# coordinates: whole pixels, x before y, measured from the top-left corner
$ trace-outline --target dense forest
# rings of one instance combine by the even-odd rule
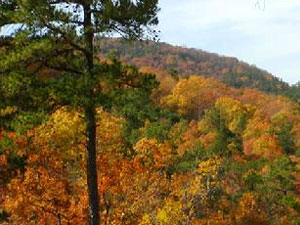
[[[299,85],[290,86],[264,71],[233,59],[154,42],[133,42],[129,47],[117,39],[96,39],[96,34],[110,34],[115,31],[130,39],[144,39],[146,31],[157,24],[158,2],[154,0],[124,1],[60,1],[31,0],[21,1],[9,0],[0,2],[0,26],[26,24],[9,36],[0,38],[0,225],[82,225],[262,225],[300,225],[300,124]]]
[[[266,94],[257,90],[244,88],[238,89],[232,88],[215,79],[198,76],[175,79],[169,74],[157,73],[157,78],[160,82],[148,94],[123,96],[109,112],[103,108],[97,108],[97,126],[99,189],[101,212],[103,224],[243,224],[297,224],[300,220],[300,203],[298,198],[300,177],[297,172],[300,165],[300,109],[298,104],[285,97]],[[25,132],[9,132],[2,129],[1,134],[1,205],[2,211],[1,218],[3,224],[55,224],[58,219],[63,224],[84,224],[87,219],[87,207],[84,158],[84,126],[81,113],[66,107],[57,110],[41,125]],[[154,72],[144,68],[145,73]],[[10,110],[0,112],[2,116]]]

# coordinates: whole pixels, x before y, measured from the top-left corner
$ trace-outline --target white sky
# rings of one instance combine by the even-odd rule
[[[196,48],[229,56],[233,56],[250,64],[254,64],[261,68],[265,69],[275,75],[290,83],[295,83],[300,80],[300,0],[266,0],[266,6],[260,8],[256,6],[256,0],[160,0],[160,5],[161,11],[159,17],[160,23],[159,28],[161,31],[161,41],[176,45]]]

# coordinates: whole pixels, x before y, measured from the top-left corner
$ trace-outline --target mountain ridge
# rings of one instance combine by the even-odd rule
[[[235,57],[226,56],[194,48],[188,48],[181,46],[174,46],[164,42],[142,41],[125,41],[118,38],[102,38],[97,40],[97,44],[100,45],[101,55],[104,56],[112,53],[121,58],[121,60],[127,63],[134,64],[140,67],[151,67],[171,74],[175,76],[180,76],[201,75],[207,77],[213,77],[220,80],[229,85],[238,88],[248,87],[253,88],[269,93],[285,95],[298,99],[300,98],[300,88],[299,84],[295,85],[291,85],[264,69],[259,68],[255,65],[251,65]]]

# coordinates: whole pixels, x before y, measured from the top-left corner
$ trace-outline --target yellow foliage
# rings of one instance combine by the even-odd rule
[[[257,138],[261,135],[267,132],[270,128],[271,124],[270,119],[266,116],[262,110],[257,110],[249,121],[244,132],[243,137],[244,139]]]
[[[125,123],[123,118],[115,116],[110,113],[106,112],[103,109],[99,108],[97,110],[97,141],[98,151],[99,153],[104,152],[116,152],[120,153],[124,146],[123,135],[123,127],[124,123]]]
[[[171,199],[167,199],[163,208],[158,210],[156,217],[157,223],[159,225],[167,225],[172,224],[176,225],[183,224],[180,222],[184,221],[185,216],[182,211],[182,206],[180,202],[178,200],[177,202]]]
[[[0,117],[3,117],[11,114],[17,111],[17,107],[12,107],[10,106],[3,109],[0,109]]]
[[[144,214],[146,215],[143,215],[142,219],[138,225],[152,225],[150,217],[148,214]]]
[[[177,82],[171,75],[164,73],[156,69],[144,67],[140,69],[141,72],[146,73],[151,73],[155,74],[156,78],[160,83],[159,87],[153,90],[152,95],[152,99],[153,99],[155,103],[159,104],[161,98],[167,95],[169,95],[176,84]]]
[[[240,101],[229,97],[221,97],[216,101],[215,106],[220,112],[221,116],[226,122],[230,130],[235,133],[240,133],[243,131],[241,126],[245,119],[248,114],[248,108],[243,105]]]
[[[181,79],[176,85],[173,89],[171,94],[161,99],[161,104],[171,108],[177,109],[180,114],[184,115],[188,115],[192,117],[192,118],[196,118],[203,113],[204,110],[208,108],[214,104],[217,98],[223,95],[227,92],[225,85],[218,81],[214,79],[206,78],[199,76],[192,76],[187,79]]]
[[[278,138],[274,135],[268,134],[264,134],[254,141],[253,146],[253,151],[252,153],[259,156],[263,158],[269,159],[273,159],[283,154],[283,150],[280,146]]]
[[[135,146],[134,145],[134,150],[136,150],[138,154],[137,158],[138,157],[140,157],[146,165],[153,165],[155,169],[156,168],[160,168],[168,164],[171,156],[171,147],[167,142],[161,143],[160,143],[155,139],[148,139],[144,138],[137,142]]]

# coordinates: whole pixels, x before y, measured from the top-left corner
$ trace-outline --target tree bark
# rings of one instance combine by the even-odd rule
[[[87,182],[88,187],[89,209],[90,225],[100,225],[99,201],[98,190],[98,179],[96,158],[96,118],[95,105],[90,101],[85,108],[86,138],[86,164]],[[94,33],[92,25],[92,15],[89,3],[83,5],[84,11],[84,39],[86,51],[85,53],[87,66],[86,70],[91,79],[93,79],[93,71],[94,67],[93,58],[94,58],[93,51],[94,46],[93,45]],[[89,95],[92,99],[93,96],[93,87],[91,87]]]
[[[95,110],[93,106],[85,108],[85,112],[86,132],[87,137],[86,142],[86,165],[88,192],[89,201],[90,225],[99,225],[100,223],[99,205],[98,186],[97,164],[96,161],[96,127]]]

